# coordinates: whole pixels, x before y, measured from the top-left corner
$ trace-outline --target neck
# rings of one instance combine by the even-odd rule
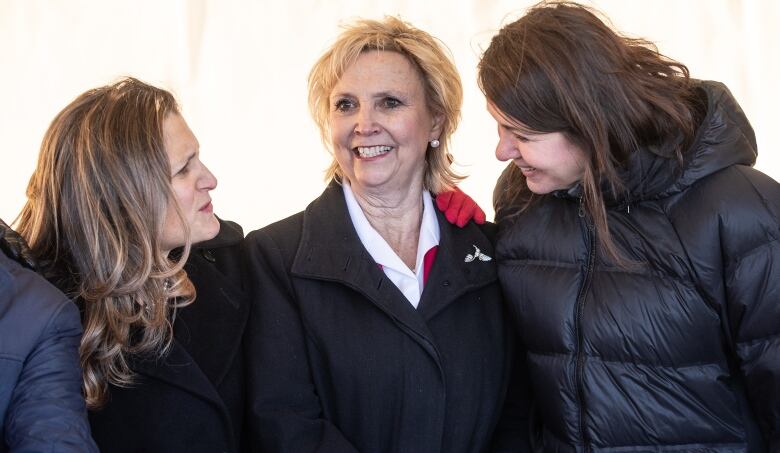
[[[404,189],[390,192],[374,192],[351,186],[357,202],[371,225],[410,269],[415,270],[417,257],[417,250],[423,211],[422,184],[415,184]]]

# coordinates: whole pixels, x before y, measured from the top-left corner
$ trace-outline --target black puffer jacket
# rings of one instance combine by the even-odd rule
[[[548,195],[524,214],[507,217],[507,206],[496,206],[501,215],[498,247],[499,275],[527,350],[538,421],[535,425],[537,447],[546,451],[780,451],[780,184],[752,168],[756,154],[755,136],[747,120],[725,85],[705,81],[700,85],[708,110],[682,171],[675,171],[676,163],[645,152],[637,152],[628,168],[629,201],[608,206],[608,224],[621,253],[638,263],[630,270],[607,265],[595,254],[597,240],[587,219],[578,215],[577,187],[567,192]],[[512,182],[503,177],[497,189]]]

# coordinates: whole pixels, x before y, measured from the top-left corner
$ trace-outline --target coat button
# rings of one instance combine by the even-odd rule
[[[206,249],[202,249],[201,253],[204,258],[208,261],[212,263],[216,263],[216,259],[210,250]]]

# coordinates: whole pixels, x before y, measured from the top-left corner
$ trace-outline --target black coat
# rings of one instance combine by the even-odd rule
[[[193,246],[185,268],[197,291],[195,303],[178,310],[174,326],[174,341],[169,354],[158,362],[133,358],[131,368],[136,374],[136,384],[130,388],[109,387],[109,401],[105,407],[89,414],[93,435],[102,452],[167,452],[195,453],[234,452],[240,450],[244,411],[243,358],[241,351],[241,339],[248,315],[249,304],[241,286],[238,247],[243,236],[240,227],[234,223],[221,221],[220,234],[212,240]]]
[[[724,85],[708,82],[699,87],[708,109],[681,172],[675,162],[640,149],[633,155],[626,170],[628,199],[608,200],[608,225],[620,253],[635,263],[631,268],[616,268],[597,256],[596,236],[588,218],[579,216],[578,188],[546,196],[528,212],[512,218],[504,205],[497,248],[500,281],[514,309],[519,333],[527,350],[540,423],[537,440],[544,451],[780,451],[780,184],[752,168],[756,154],[754,133],[740,108]]]
[[[504,313],[493,261],[463,261],[477,246],[489,257],[494,251],[485,229],[472,224],[463,229],[451,226],[439,215],[441,234],[439,252],[416,311],[365,250],[350,220],[341,187],[334,182],[304,212],[249,234],[246,240],[253,302],[247,342],[248,354],[249,427],[254,448],[266,452],[350,452],[449,453],[486,451],[499,415],[509,373],[510,332]]]

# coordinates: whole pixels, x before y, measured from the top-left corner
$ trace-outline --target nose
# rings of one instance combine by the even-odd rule
[[[374,113],[371,108],[361,108],[356,115],[356,123],[354,129],[355,134],[366,136],[378,133],[380,128],[375,118]]]
[[[496,158],[500,161],[506,161],[515,159],[521,155],[516,145],[513,140],[511,140],[502,133],[499,133],[499,140],[496,146],[495,153]]]
[[[209,191],[216,188],[218,182],[216,177],[214,175],[205,164],[201,167],[203,168],[203,172],[199,180],[199,189]]]

